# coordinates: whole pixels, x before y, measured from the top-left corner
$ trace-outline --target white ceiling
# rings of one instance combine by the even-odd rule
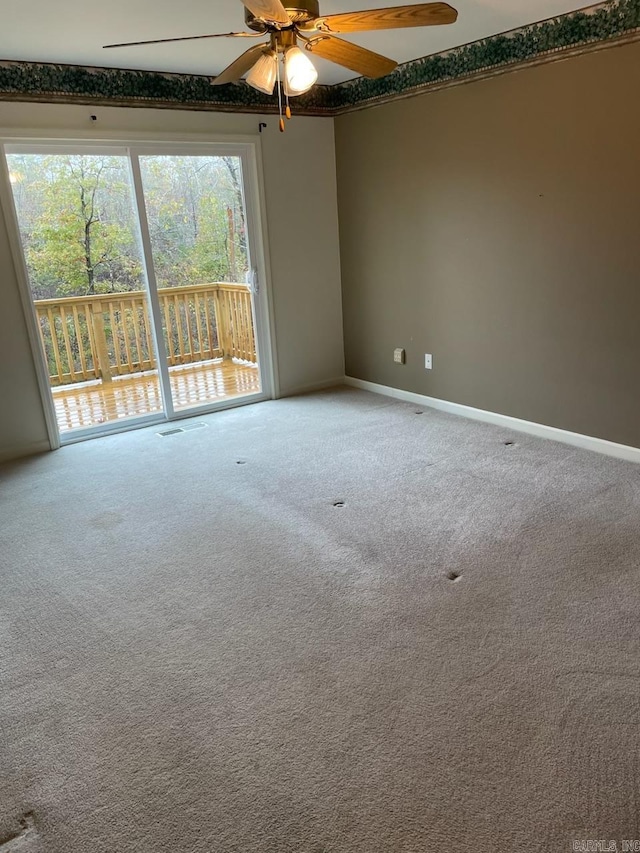
[[[215,75],[254,42],[241,39],[221,39],[103,51],[102,44],[245,29],[242,6],[239,0],[115,0],[90,4],[83,0],[2,0],[2,25],[0,32],[0,59],[41,61],[211,75]],[[434,53],[584,7],[588,0],[447,0],[460,11],[455,25],[346,35],[345,38],[402,62]],[[321,13],[326,14],[405,4],[404,0],[321,0]],[[353,77],[353,72],[314,57],[322,83],[337,83]]]

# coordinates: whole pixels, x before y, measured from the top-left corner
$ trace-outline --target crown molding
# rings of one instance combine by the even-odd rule
[[[375,80],[360,78],[331,86],[318,85],[294,102],[295,113],[300,115],[333,116],[448,87],[605,48],[609,48],[640,40],[640,0],[609,0],[580,10],[402,64],[391,75]],[[251,113],[276,113],[275,99],[256,91],[244,83],[212,87],[210,77],[204,76],[6,60],[0,62],[0,101],[58,102],[91,105],[163,108]]]

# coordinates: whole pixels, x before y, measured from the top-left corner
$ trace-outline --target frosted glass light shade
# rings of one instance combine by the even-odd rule
[[[250,71],[246,78],[246,82],[255,89],[269,95],[273,94],[276,82],[278,60],[276,55],[273,51],[268,51],[259,58]]]
[[[310,59],[297,47],[291,47],[286,51],[285,56],[284,91],[289,96],[293,96],[300,95],[308,91],[317,82],[318,74]]]

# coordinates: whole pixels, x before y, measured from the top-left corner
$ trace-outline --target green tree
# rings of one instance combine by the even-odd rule
[[[53,155],[42,158],[40,173],[33,189],[40,199],[40,209],[26,240],[25,252],[35,297],[91,294],[136,289],[141,286],[141,266],[133,229],[132,204],[126,176],[126,165],[120,157],[88,155]]]
[[[8,154],[8,158],[21,233],[34,299],[143,289],[143,276],[127,162],[124,156],[89,154]],[[160,288],[216,281],[245,282],[248,262],[245,214],[240,158],[228,156],[157,156],[141,157],[145,202],[157,281]]]
[[[141,164],[156,276],[160,287],[216,281],[245,281],[247,267],[247,254],[244,206],[239,159],[235,157],[157,157],[144,158]]]

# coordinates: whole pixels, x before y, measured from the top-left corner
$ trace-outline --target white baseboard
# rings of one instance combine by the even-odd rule
[[[628,461],[640,463],[640,448],[633,447],[590,436],[580,434],[549,426],[475,408],[375,383],[346,376],[344,381],[346,385],[457,415],[489,423],[542,438],[549,439]]]

